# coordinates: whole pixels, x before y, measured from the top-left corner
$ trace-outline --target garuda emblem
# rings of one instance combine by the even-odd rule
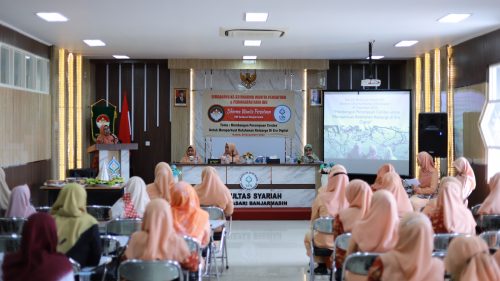
[[[254,70],[253,74],[249,72],[246,72],[244,75],[240,70],[240,79],[242,83],[242,84],[245,88],[250,89],[256,84],[257,74],[256,75],[256,70]]]

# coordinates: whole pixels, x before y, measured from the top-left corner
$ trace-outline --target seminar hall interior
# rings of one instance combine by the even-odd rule
[[[0,0],[0,280],[416,280],[500,280],[500,149],[500,7],[496,0],[404,2],[391,0],[375,1],[177,1],[16,1]]]

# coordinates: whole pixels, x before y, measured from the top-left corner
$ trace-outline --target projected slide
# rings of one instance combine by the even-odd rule
[[[349,173],[370,174],[375,174],[380,165],[387,163],[393,164],[400,175],[410,175],[410,96],[410,91],[382,91],[330,92],[326,91],[324,99],[324,162],[332,162],[344,165]]]

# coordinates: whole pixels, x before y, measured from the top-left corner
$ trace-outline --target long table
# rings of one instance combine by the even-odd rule
[[[235,210],[234,218],[251,219],[309,219],[311,206],[316,194],[316,190],[321,184],[319,169],[319,164],[227,164],[211,164],[217,171],[221,179],[229,188],[233,198]],[[194,185],[200,183],[202,171],[208,164],[175,164],[182,173],[180,179]]]
[[[99,205],[112,206],[118,199],[122,197],[123,193],[123,186],[116,187],[102,186],[87,186],[85,187],[87,194],[87,205]],[[63,186],[57,186],[43,185],[40,189],[47,192],[48,196],[48,206],[52,206],[56,199],[59,193]]]

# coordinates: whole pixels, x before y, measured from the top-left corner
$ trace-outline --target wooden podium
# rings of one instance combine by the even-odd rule
[[[129,180],[130,174],[130,150],[138,150],[138,143],[128,143],[126,144],[95,144],[87,148],[87,152],[90,153],[98,151],[99,155],[99,170],[100,172],[104,165],[107,165],[109,175],[116,175],[117,173],[123,178],[125,182]],[[115,165],[119,162],[119,166]]]

